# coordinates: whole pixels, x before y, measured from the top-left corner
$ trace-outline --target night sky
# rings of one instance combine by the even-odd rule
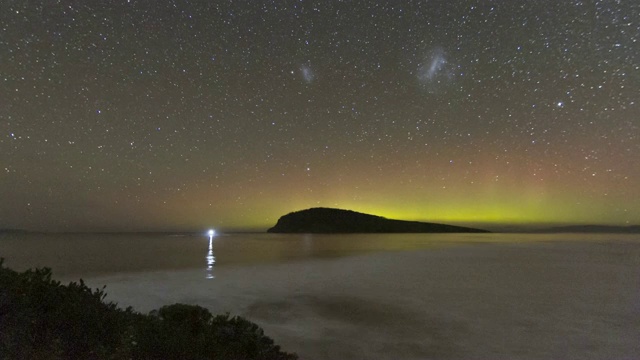
[[[640,224],[640,2],[629,0],[525,0],[335,1],[76,0],[40,1],[0,0],[0,227],[58,231],[248,229],[266,229],[287,212],[317,206],[336,207],[401,219],[492,226],[595,223],[617,225]]]

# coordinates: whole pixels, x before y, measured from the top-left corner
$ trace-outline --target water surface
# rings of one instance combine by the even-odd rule
[[[544,235],[490,234],[316,235],[236,234],[209,238],[205,236],[115,235],[27,235],[0,238],[0,256],[7,258],[7,265],[18,269],[44,265],[52,267],[57,277],[72,280],[82,276],[91,287],[107,286],[107,299],[143,312],[176,302],[202,305],[214,312],[242,315],[257,323],[284,349],[298,353],[302,359],[320,360],[329,359],[509,359],[640,359],[640,237],[636,235],[578,234]]]
[[[329,235],[307,234],[260,234],[252,233],[220,234],[211,238],[205,234],[98,234],[85,233],[59,234],[26,233],[0,235],[0,257],[5,257],[6,265],[20,271],[32,267],[51,267],[55,276],[94,276],[103,274],[166,270],[193,269],[208,269],[231,265],[303,261],[308,259],[342,257],[374,252],[429,249],[470,244],[583,241],[608,241],[611,235],[557,234],[378,234],[347,234]],[[615,235],[617,239],[634,239],[638,237]]]

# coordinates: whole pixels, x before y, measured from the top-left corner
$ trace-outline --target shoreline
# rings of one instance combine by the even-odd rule
[[[640,241],[608,241],[513,243],[493,243],[489,246],[468,245],[425,250],[378,252],[347,257],[244,266],[222,267],[213,271],[214,279],[206,280],[204,270],[161,271],[84,279],[91,286],[107,285],[107,299],[143,312],[174,302],[202,305],[214,312],[245,316],[265,329],[266,334],[284,347],[306,359],[342,358],[347,359],[479,358],[514,359],[555,358],[578,359],[625,358],[640,356],[638,317],[637,280],[640,276]]]

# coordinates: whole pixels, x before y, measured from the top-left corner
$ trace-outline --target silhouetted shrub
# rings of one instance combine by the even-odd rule
[[[198,306],[179,304],[165,306],[146,315],[135,312],[130,308],[120,310],[115,303],[104,301],[105,295],[104,288],[91,290],[82,280],[65,285],[51,279],[51,270],[47,268],[30,270],[20,273],[4,267],[0,258],[0,359],[164,359],[297,359],[296,355],[282,352],[263,332],[258,326],[242,318],[225,315],[214,316],[206,309]]]

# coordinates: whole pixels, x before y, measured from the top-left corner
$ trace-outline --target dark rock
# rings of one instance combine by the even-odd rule
[[[442,224],[388,219],[383,217],[346,210],[327,208],[313,208],[287,214],[281,217],[275,226],[267,230],[271,233],[485,233],[490,231]]]

